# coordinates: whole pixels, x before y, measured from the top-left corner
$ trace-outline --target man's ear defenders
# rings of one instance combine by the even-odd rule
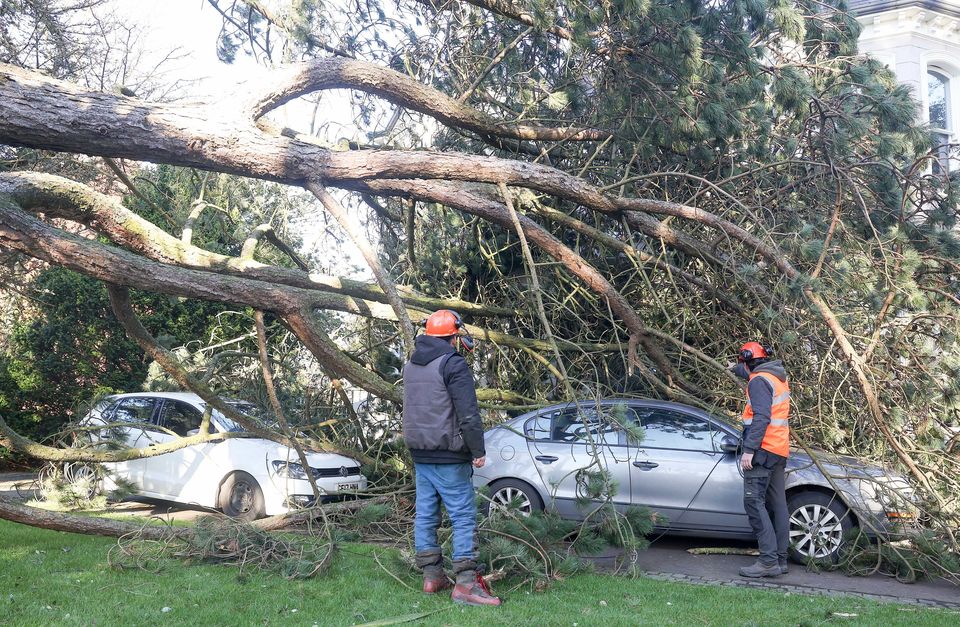
[[[475,349],[475,341],[466,329],[461,317],[457,312],[450,310],[455,319],[455,325],[458,331],[457,338],[458,342],[466,351],[471,352]]]
[[[773,356],[773,348],[767,345],[762,345],[757,342],[747,342],[741,349],[738,355],[738,362],[748,362],[753,359],[762,358],[769,358]]]
[[[458,345],[471,352],[475,346],[475,341],[466,330],[460,315],[455,311],[443,309],[433,313],[425,320],[421,321],[420,325],[425,329],[425,335],[444,338],[447,337],[456,336]]]

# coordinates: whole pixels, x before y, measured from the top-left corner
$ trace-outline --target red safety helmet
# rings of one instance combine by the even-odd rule
[[[762,345],[758,342],[752,341],[744,344],[740,349],[738,356],[738,362],[748,362],[754,359],[763,358],[769,358],[772,354],[772,347]]]

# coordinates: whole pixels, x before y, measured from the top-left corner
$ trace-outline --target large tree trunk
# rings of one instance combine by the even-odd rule
[[[19,504],[7,498],[0,496],[0,519],[56,531],[113,537],[136,533],[145,539],[161,540],[173,538],[184,535],[189,532],[187,528],[145,525],[104,518],[65,514]]]
[[[0,65],[0,98],[8,115],[0,119],[0,141],[15,145],[176,164],[305,186],[310,180],[321,180],[326,185],[434,200],[443,195],[449,204],[463,210],[505,213],[503,206],[484,201],[461,203],[463,188],[434,180],[481,183],[500,183],[544,193],[609,214],[624,216],[632,226],[712,262],[711,247],[674,232],[649,214],[672,216],[704,225],[736,241],[777,268],[787,279],[797,278],[797,270],[775,244],[763,241],[739,226],[706,211],[672,202],[611,196],[578,177],[544,165],[490,157],[449,153],[401,151],[331,151],[295,134],[277,132],[257,121],[263,114],[292,97],[320,89],[350,87],[374,93],[401,106],[414,106],[450,125],[479,130],[480,119],[465,114],[465,106],[402,75],[354,60],[325,59],[279,71],[271,84],[252,87],[253,98],[243,111],[219,106],[150,104],[124,97],[88,91],[14,66]],[[599,272],[548,237],[537,243],[538,231],[529,220],[523,226],[526,236],[564,263],[589,288],[605,300],[671,384],[680,393],[703,393],[678,376],[631,306]],[[484,134],[533,140],[539,131],[484,122]],[[309,317],[310,309],[291,303],[291,293],[269,311],[297,311],[299,318]],[[883,422],[872,386],[861,385],[875,423]],[[577,132],[568,134],[577,139],[597,138]],[[832,313],[825,306],[816,309],[828,318]],[[426,106],[430,101],[452,108]]]
[[[758,251],[771,253],[769,248],[737,227],[704,212],[670,203],[643,202],[631,199],[609,197],[577,177],[546,166],[490,157],[447,153],[396,151],[331,151],[303,138],[292,138],[256,126],[255,119],[272,105],[306,91],[346,86],[371,91],[401,105],[409,100],[410,79],[396,73],[380,73],[374,89],[358,66],[377,74],[377,66],[338,59],[328,59],[282,71],[277,82],[252,91],[262,93],[261,102],[232,116],[223,107],[155,105],[88,91],[10,66],[0,66],[0,98],[6,99],[9,117],[0,121],[0,141],[17,145],[151,161],[221,171],[305,187],[312,180],[321,180],[326,185],[358,189],[377,179],[395,179],[394,188],[418,199],[416,178],[506,184],[540,191],[606,212],[636,214],[647,211],[677,215],[719,225],[734,237],[742,237]],[[640,340],[660,369],[688,392],[698,391],[676,375],[634,310],[606,279],[581,259],[564,263],[593,291],[607,301],[633,337]],[[445,95],[418,84],[418,91],[442,103]],[[446,117],[437,109],[430,111],[450,124],[469,124],[456,116]],[[648,216],[636,221],[646,229],[657,229]],[[493,125],[488,132],[509,135],[512,131]],[[708,246],[690,246],[708,257]],[[459,191],[455,186],[447,195],[451,197]],[[555,247],[547,250],[556,257]]]
[[[0,496],[0,519],[35,527],[56,531],[112,537],[120,537],[130,534],[135,534],[142,539],[163,540],[185,537],[191,533],[190,527],[177,527],[166,525],[146,525],[105,518],[60,513],[20,504],[9,498]],[[328,504],[304,510],[269,517],[254,521],[250,524],[265,531],[276,531],[304,524],[322,516],[350,512],[374,504],[389,502],[389,497],[376,497],[371,499],[355,500]]]

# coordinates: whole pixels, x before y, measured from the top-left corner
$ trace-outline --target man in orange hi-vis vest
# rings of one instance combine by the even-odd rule
[[[740,462],[744,478],[744,506],[753,531],[757,536],[760,555],[756,563],[740,569],[740,576],[755,578],[779,576],[787,573],[787,554],[789,543],[789,522],[785,490],[785,467],[789,452],[789,436],[790,390],[781,360],[772,360],[772,349],[757,342],[748,342],[741,347],[735,374],[748,379],[746,407],[743,412],[743,450]]]

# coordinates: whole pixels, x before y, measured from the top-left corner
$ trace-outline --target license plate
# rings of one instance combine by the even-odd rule
[[[359,488],[359,483],[343,483],[337,485],[337,491],[357,491]]]

